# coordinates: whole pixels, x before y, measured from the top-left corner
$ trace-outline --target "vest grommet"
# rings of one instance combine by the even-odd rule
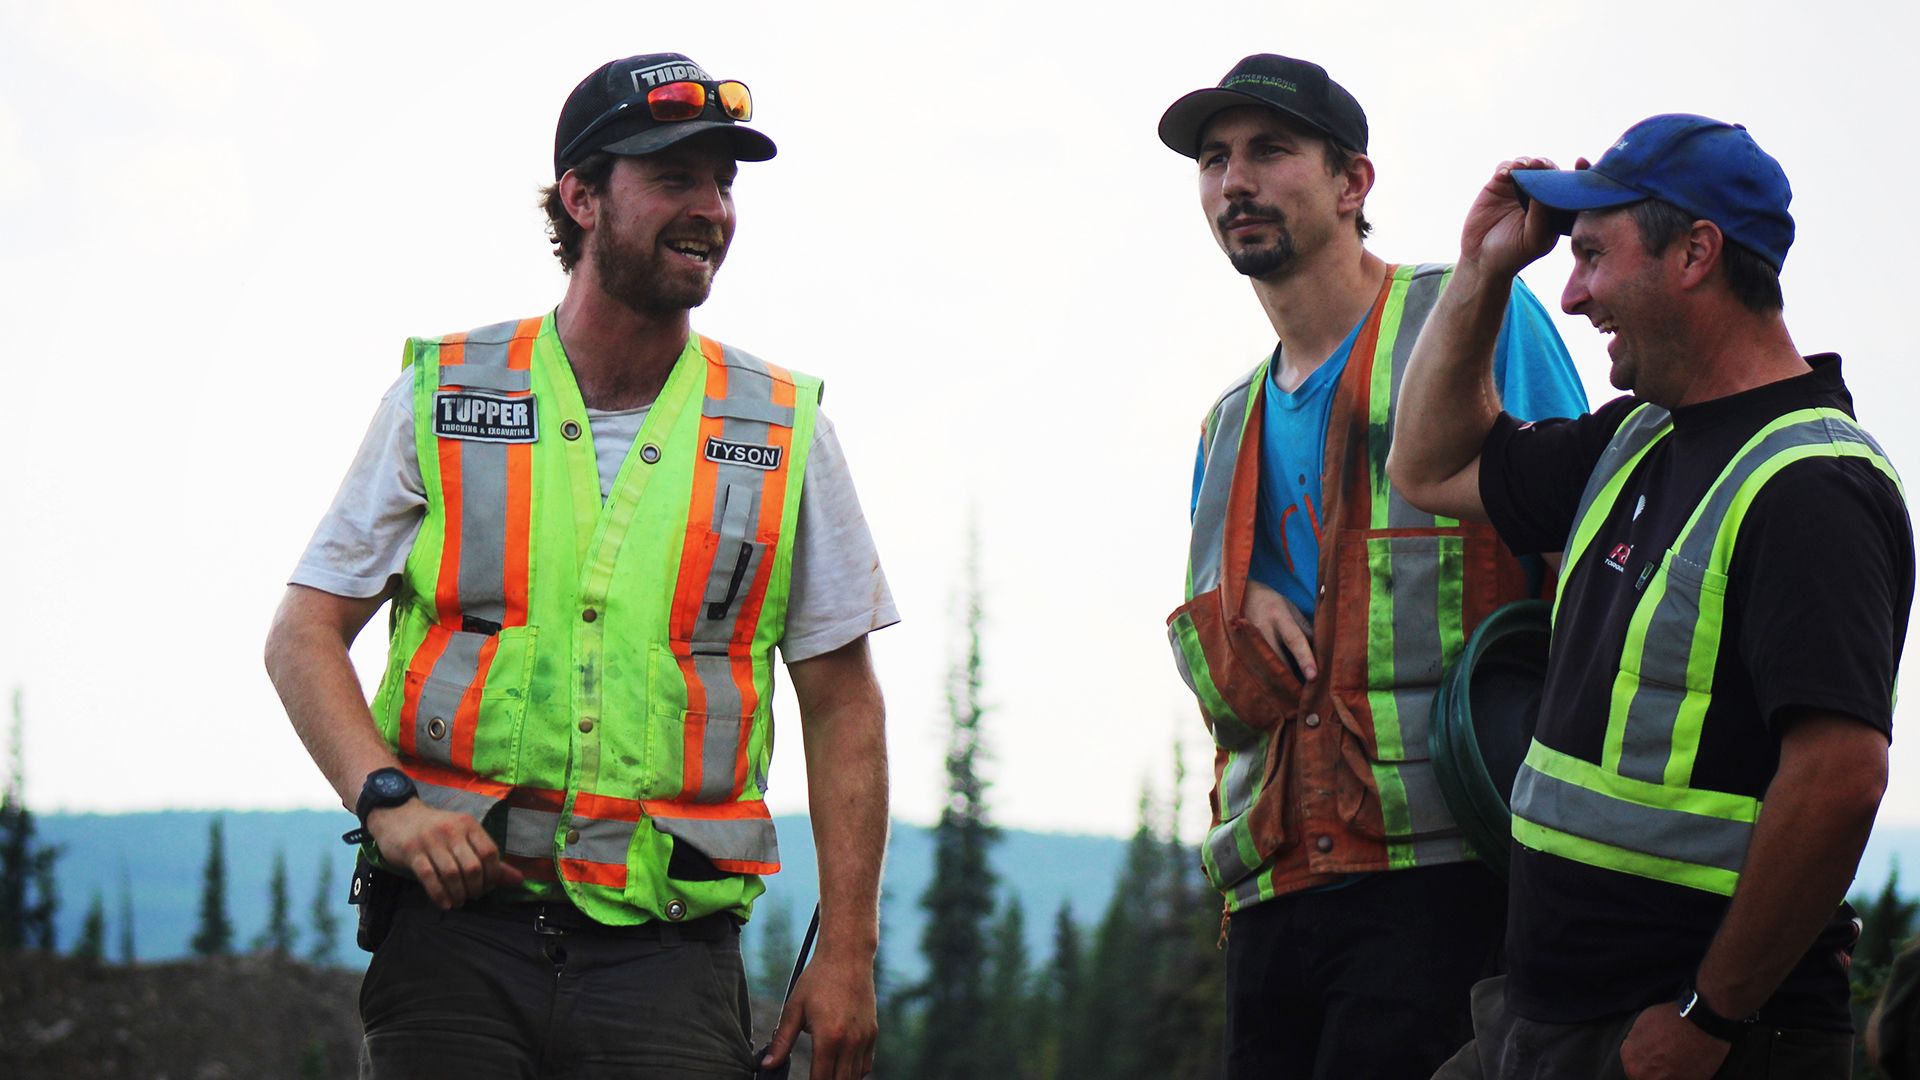
[[[1333,847],[1333,839],[1327,835],[1321,835],[1316,839],[1315,844],[1316,849],[1322,853],[1326,853],[1331,851]]]
[[[591,623],[597,619],[597,613],[595,609],[589,608],[583,611],[582,617],[583,621]]]
[[[562,423],[561,432],[564,438],[570,441],[578,439],[582,433],[581,425],[577,421],[567,420]]]
[[[1306,727],[1311,728],[1316,728],[1320,725],[1321,721],[1318,714],[1309,714],[1304,721]]]
[[[580,838],[579,830],[570,828],[566,834],[566,843],[570,845],[578,843]]]
[[[649,443],[641,447],[640,455],[643,462],[650,465],[659,462],[661,455],[661,451],[656,445]]]
[[[592,718],[582,718],[578,724],[578,730],[583,733],[590,733],[595,726]]]
[[[446,724],[442,718],[435,717],[429,720],[427,727],[427,732],[430,738],[437,741],[443,738],[446,732]]]
[[[665,906],[665,914],[668,920],[677,922],[684,919],[687,911],[686,905],[684,901],[676,898],[668,902]]]

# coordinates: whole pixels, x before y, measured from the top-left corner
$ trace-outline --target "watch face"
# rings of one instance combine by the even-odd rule
[[[414,790],[414,786],[410,778],[402,771],[391,769],[382,769],[370,775],[367,782],[367,790],[374,802],[381,804],[402,800],[410,796]]]

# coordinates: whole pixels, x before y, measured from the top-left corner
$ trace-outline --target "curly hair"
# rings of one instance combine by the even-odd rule
[[[581,240],[585,232],[567,210],[560,195],[560,183],[556,181],[541,188],[541,205],[548,219],[546,232],[564,272],[570,273],[581,257]],[[596,152],[587,156],[571,169],[588,191],[597,194],[604,191],[615,163],[615,155],[602,152]]]

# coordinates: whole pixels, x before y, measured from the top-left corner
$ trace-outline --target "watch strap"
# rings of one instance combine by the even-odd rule
[[[1696,987],[1689,983],[1683,990],[1678,1000],[1679,1015],[1712,1037],[1729,1043],[1738,1041],[1757,1019],[1757,1015],[1736,1020],[1725,1017],[1714,1011],[1704,1000]]]

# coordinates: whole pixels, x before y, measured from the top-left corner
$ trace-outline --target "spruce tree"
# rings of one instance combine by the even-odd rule
[[[335,907],[337,901],[331,890],[333,874],[331,852],[322,849],[316,884],[310,912],[312,922],[311,941],[306,958],[314,964],[333,964],[337,958],[340,920]]]
[[[1006,1080],[1037,1077],[1035,1012],[1029,986],[1031,979],[1025,940],[1023,908],[1017,897],[1010,896],[993,928],[989,963],[988,1012],[983,1053],[986,1070],[981,1075]]]
[[[267,923],[253,944],[254,951],[265,951],[280,958],[292,955],[294,935],[289,912],[289,889],[284,850],[276,850],[269,881],[269,914]]]
[[[136,961],[135,934],[131,876],[123,857],[121,880],[119,942],[119,959],[122,964],[131,965]]]
[[[1084,961],[1079,928],[1073,917],[1070,905],[1063,901],[1055,917],[1052,957],[1049,964],[1041,1012],[1046,1026],[1040,1039],[1041,1075],[1049,1080],[1070,1080],[1080,1074],[1073,1063],[1083,1059],[1085,1047],[1085,985],[1082,971]]]
[[[21,691],[16,687],[12,697],[12,721],[9,733],[7,771],[4,787],[0,787],[0,954],[28,947],[51,951],[56,945],[55,925],[58,903],[54,871],[61,849],[37,842],[35,821],[25,802],[22,743],[24,722]]]
[[[232,946],[233,929],[226,908],[226,877],[222,819],[216,815],[209,824],[209,850],[205,866],[197,929],[191,941],[191,949],[201,957],[214,957],[229,954]]]
[[[989,864],[989,851],[998,834],[989,822],[985,796],[987,786],[978,769],[983,752],[983,672],[981,638],[983,607],[977,580],[977,541],[969,561],[964,627],[966,653],[951,675],[948,696],[951,730],[946,760],[948,796],[934,833],[934,871],[919,902],[929,915],[920,942],[928,973],[914,994],[922,1006],[916,1031],[915,1066],[910,1074],[918,1080],[969,1080],[986,1075],[982,1063],[986,1011],[987,921],[992,914],[995,879]]]
[[[102,895],[96,889],[85,917],[80,938],[75,947],[74,954],[76,958],[90,965],[96,965],[103,960],[105,952],[105,929],[106,919]]]

